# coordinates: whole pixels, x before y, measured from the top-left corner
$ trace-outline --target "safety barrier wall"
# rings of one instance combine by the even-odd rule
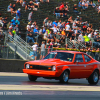
[[[0,59],[0,72],[18,72],[22,73],[23,72],[22,70],[24,67],[24,63],[27,62],[22,60],[8,59]]]

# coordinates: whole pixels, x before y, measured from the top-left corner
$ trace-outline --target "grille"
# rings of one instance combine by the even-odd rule
[[[51,71],[52,70],[52,67],[53,66],[47,66],[35,65],[29,65],[33,67],[29,69],[33,69],[42,70],[47,70]],[[51,69],[50,69],[47,68],[51,68]]]

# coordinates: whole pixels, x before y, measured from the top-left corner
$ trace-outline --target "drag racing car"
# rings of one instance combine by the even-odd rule
[[[99,80],[100,70],[100,62],[98,61],[97,61],[90,56],[85,53],[76,51],[62,51],[58,50],[60,51],[53,51],[48,54],[41,60],[37,60],[25,62],[23,72],[28,74],[28,77],[30,81],[37,81],[35,80],[39,77],[41,77],[49,79],[56,79],[61,81],[59,82],[62,82],[67,83],[69,79],[75,79],[86,78],[90,84],[97,84]]]

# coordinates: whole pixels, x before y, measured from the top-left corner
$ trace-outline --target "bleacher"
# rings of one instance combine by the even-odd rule
[[[56,7],[60,4],[62,0],[50,0],[50,2],[48,3],[40,3],[40,9],[39,7],[37,11],[33,11],[33,14],[32,21],[36,21],[38,26],[41,27],[43,23],[44,17],[45,19],[48,15],[49,19],[49,20],[53,21],[57,18],[53,15],[53,12],[55,8]],[[100,21],[100,16],[95,9],[96,8],[89,7],[86,11],[82,11],[81,9],[78,10],[82,13],[78,16],[82,17],[83,22],[84,21],[89,21],[87,22],[93,24],[93,28],[96,29],[98,29],[100,25],[99,19]],[[10,13],[11,12],[7,12],[7,8],[10,3],[11,3],[13,4],[17,2],[13,0],[0,0],[0,12],[2,15],[2,17],[8,17],[8,22],[12,19],[14,15],[12,17]],[[16,5],[16,9],[21,8],[21,21],[20,19],[21,25],[21,30],[24,34],[26,30],[26,26],[28,22],[28,15],[30,11],[31,10],[27,10],[25,13],[25,9],[18,3]],[[68,16],[73,16],[73,19],[75,19],[77,15],[78,14],[73,13],[73,6],[74,4],[78,4],[78,1],[80,0],[67,0],[69,8],[69,11]],[[60,18],[63,20],[66,20],[67,22],[67,19]],[[66,0],[63,0],[63,2],[66,2]],[[26,1],[29,2],[29,0]]]

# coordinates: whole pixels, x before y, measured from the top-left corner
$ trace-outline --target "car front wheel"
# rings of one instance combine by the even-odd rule
[[[99,80],[99,73],[96,69],[88,79],[88,82],[91,84],[97,84]]]
[[[68,83],[69,76],[69,72],[67,71],[68,70],[64,71],[60,77],[60,82],[64,83]]]
[[[37,77],[32,75],[28,75],[29,80],[32,81],[36,81]]]

